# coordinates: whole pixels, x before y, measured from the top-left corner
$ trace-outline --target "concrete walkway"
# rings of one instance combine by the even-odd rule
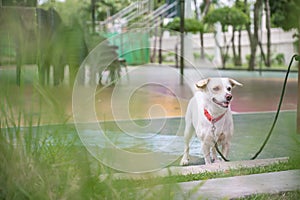
[[[257,174],[238,176],[223,178],[218,178],[205,180],[185,182],[167,185],[159,185],[146,189],[142,189],[141,192],[146,196],[153,197],[162,195],[163,196],[172,197],[172,199],[229,199],[246,197],[246,196],[258,194],[273,194],[291,191],[295,191],[300,190],[300,170],[291,170],[285,171]],[[164,177],[172,175],[181,175],[196,174],[210,172],[225,172],[228,170],[246,168],[263,167],[278,163],[283,163],[288,161],[287,156],[282,158],[262,159],[243,161],[227,162],[215,163],[208,165],[199,165],[180,167],[170,167],[156,172],[131,174],[127,173],[118,173],[114,174],[114,179],[128,179],[135,180],[159,177]],[[102,175],[100,179],[104,180],[106,177]]]
[[[197,174],[211,172],[225,172],[229,170],[247,169],[258,167],[263,167],[272,165],[280,163],[284,163],[288,162],[289,157],[283,157],[281,158],[260,159],[252,160],[247,160],[227,162],[222,162],[214,163],[207,165],[202,165],[180,166],[172,166],[168,168],[164,168],[158,171],[151,172],[145,173],[115,173],[113,176],[114,179],[126,179],[137,180],[153,178],[173,176],[180,175],[184,175]],[[101,175],[99,180],[104,180],[108,175]]]
[[[174,199],[181,199],[183,196],[189,199],[216,199],[227,198],[225,199],[239,198],[251,195],[258,194],[266,194],[264,193],[273,194],[283,192],[291,191],[300,190],[300,170],[291,170],[289,171],[275,172],[269,173],[240,176],[226,178],[222,178],[212,179],[205,181],[197,181],[181,183],[178,184],[182,191],[175,195],[177,197]]]

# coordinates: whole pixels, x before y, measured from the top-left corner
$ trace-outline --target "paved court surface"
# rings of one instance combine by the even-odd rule
[[[181,117],[185,115],[187,105],[194,92],[194,85],[198,80],[209,77],[230,77],[243,83],[243,87],[236,87],[233,91],[233,100],[231,106],[232,110],[236,113],[263,112],[275,111],[277,108],[285,75],[283,72],[263,72],[261,75],[257,72],[221,70],[202,68],[185,68],[183,78],[185,84],[181,84],[181,76],[178,69],[164,65],[147,65],[143,66],[129,67],[129,72],[126,76],[124,70],[122,74],[124,75],[114,88],[110,87],[103,89],[99,89],[96,98],[96,108],[98,120],[112,120],[141,119],[150,117],[155,118]],[[297,104],[297,73],[294,72],[290,74],[284,99],[282,106],[282,110],[296,110]],[[113,114],[113,110],[117,111],[118,114]]]
[[[162,117],[166,118],[171,117],[181,117],[185,115],[185,111],[189,100],[193,95],[192,90],[194,83],[203,78],[217,76],[231,77],[244,84],[243,88],[237,87],[233,90],[234,99],[231,106],[233,111],[237,113],[262,112],[274,111],[277,107],[285,74],[282,72],[262,72],[262,74],[256,71],[252,72],[247,71],[229,70],[217,70],[214,68],[185,68],[183,77],[184,85],[180,84],[181,75],[180,77],[179,69],[165,65],[147,64],[149,65],[129,67],[129,73],[125,76],[125,70],[121,70],[123,76],[117,87],[97,88],[95,106],[97,119],[101,121],[105,120],[132,119],[140,119],[149,118],[149,111],[151,110],[151,117]],[[18,100],[26,105],[32,104],[32,102],[40,102],[36,93],[36,88],[33,87],[34,76],[37,69],[29,65],[23,72],[24,84],[22,90],[15,85],[15,73],[14,69],[8,70],[1,70],[0,75],[0,80],[1,84],[8,84],[11,91],[15,91],[16,97],[12,100]],[[297,73],[292,72],[289,77],[285,96],[282,107],[283,110],[295,110],[297,103]],[[59,94],[55,97],[66,114],[72,116],[72,90],[60,85],[60,87],[48,88],[51,94]],[[47,111],[49,106],[45,106],[45,116],[43,119],[47,118],[49,114],[54,112],[52,108]],[[113,114],[113,109],[119,111],[119,116]],[[34,112],[40,112],[38,105]],[[25,92],[26,96],[17,96],[17,94],[24,94]],[[115,105],[111,105],[114,97]],[[159,104],[163,109],[157,109]],[[115,91],[118,87],[118,92]]]

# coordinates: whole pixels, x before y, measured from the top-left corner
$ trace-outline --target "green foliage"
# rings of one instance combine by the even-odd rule
[[[275,194],[255,194],[241,198],[236,199],[238,200],[284,200],[299,199],[300,197],[300,191],[298,190],[294,191],[284,192],[281,193]]]
[[[180,31],[180,18],[177,17],[172,20],[174,21],[169,22],[165,27],[165,28],[176,31]]]
[[[73,20],[71,19],[75,17],[80,20],[81,23],[86,23],[87,21],[91,21],[91,8],[92,10],[91,0],[66,0],[62,2],[60,1],[51,1],[49,0],[40,7],[44,7],[43,8],[55,7],[62,16],[64,23],[68,24]],[[95,3],[95,14],[96,20],[102,21],[106,19],[108,14],[113,15],[130,4],[133,0],[96,0]]]
[[[106,19],[109,12],[111,16],[115,14],[132,3],[134,1],[130,0],[100,0],[96,1],[96,19],[101,21]]]
[[[294,28],[298,28],[299,31],[300,29],[300,25],[299,21],[300,15],[300,1],[298,0],[270,0],[271,13],[272,21],[275,25],[284,29],[285,30],[289,30]]]
[[[204,28],[203,24],[198,20],[196,19],[192,19],[188,18],[190,19],[185,19],[185,23],[186,29],[188,32],[197,33],[197,32],[204,33]]]
[[[60,2],[58,1],[54,2],[52,1],[48,1],[40,6],[40,7],[45,9],[54,8],[59,14],[64,24],[71,26],[73,25],[74,19],[78,20],[81,24],[85,24],[86,20],[90,19],[90,1],[88,0],[65,0],[64,2]]]
[[[238,9],[244,13],[248,15],[249,15],[250,11],[250,6],[249,2],[247,5],[244,1],[240,0],[236,0],[235,3],[234,7]]]
[[[249,22],[249,18],[247,15],[237,8],[233,7],[226,7],[228,6],[220,8],[219,8],[212,11],[207,14],[204,19],[204,22],[211,24],[216,24],[214,23],[220,22],[222,26],[222,30],[223,32],[227,29],[225,28],[230,25],[235,26],[239,26],[244,25]]]
[[[280,53],[276,54],[276,56],[274,58],[275,63],[276,61],[276,64],[281,65],[283,65],[285,62],[285,57],[283,53]]]
[[[5,6],[9,6],[24,7],[35,7],[37,4],[37,0],[12,0],[14,1],[10,0],[2,0],[2,5]]]
[[[10,34],[3,31],[0,31],[0,65],[7,64],[15,63],[16,52],[15,49],[15,43],[13,42],[13,38]]]
[[[186,20],[185,18],[185,27],[184,31],[187,32],[198,33],[196,32],[204,33],[204,26],[202,22],[196,19],[187,18]],[[165,28],[176,31],[180,32],[180,18],[173,18],[175,19],[171,22],[167,24]]]
[[[92,157],[81,143],[74,126],[58,120],[59,125],[42,125],[41,123],[44,119],[40,116],[43,110],[39,110],[39,113],[32,114],[24,108],[18,109],[15,102],[11,101],[15,94],[20,95],[18,92],[11,93],[13,87],[0,85],[0,158],[0,199],[102,199],[144,199],[139,190],[132,188],[134,181],[128,181],[126,185],[121,185],[111,179],[112,170],[105,167],[97,160]],[[44,97],[40,101],[47,101],[51,104],[56,104],[51,95],[56,95],[54,91],[51,93],[38,91],[36,95],[40,95]],[[101,181],[98,176],[101,174],[108,174],[107,178]],[[51,109],[52,112],[61,112],[56,109]],[[143,195],[148,194],[144,191]],[[167,200],[169,196],[165,196]]]

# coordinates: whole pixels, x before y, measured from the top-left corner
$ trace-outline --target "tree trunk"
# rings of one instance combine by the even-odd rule
[[[200,31],[200,51],[201,59],[204,59],[205,58],[204,51],[204,37],[203,39],[204,33],[201,33]]]
[[[223,32],[223,37],[224,43],[223,47],[220,47],[221,52],[219,53],[221,53],[222,65],[222,69],[225,69],[226,67],[226,63],[228,59],[228,56],[229,44],[227,44],[227,41],[225,32]]]
[[[183,80],[184,74],[184,39],[185,21],[184,19],[185,15],[185,4],[184,0],[180,0],[180,76],[180,84],[183,85],[184,83],[184,78]]]
[[[250,43],[250,47],[251,51],[250,57],[248,70],[252,72],[255,68],[256,62],[256,54],[258,42],[258,31],[259,13],[261,8],[262,2],[262,0],[257,0],[254,6],[254,18],[253,22],[254,24],[254,33],[251,32],[250,24],[247,24],[246,27],[248,34]],[[247,2],[246,0],[245,3]]]
[[[242,53],[241,46],[241,37],[242,29],[240,26],[238,33],[239,31],[238,38],[238,53],[236,65],[239,66],[243,65],[242,64],[241,53]]]
[[[200,51],[201,59],[204,59],[205,58],[204,47],[204,38],[203,40],[204,33],[200,33],[202,32],[198,33],[200,34]],[[205,0],[205,7],[201,16],[202,21],[203,19],[207,14],[209,10],[211,4],[211,0]],[[198,12],[199,13],[197,17],[198,20],[200,16],[199,9]],[[196,6],[196,0],[194,0],[195,8]]]
[[[156,54],[156,50],[157,36],[157,31],[158,31],[156,26],[155,30],[154,37],[153,52],[150,59],[150,62],[153,63],[155,62]]]
[[[236,27],[233,27],[232,34],[232,39],[231,40],[232,44],[233,58],[234,64],[236,67],[237,63],[236,65],[237,59],[237,57],[235,43],[235,37]]]
[[[298,94],[297,109],[297,133],[300,134],[300,61],[298,61]],[[298,48],[300,49],[300,39],[298,42]],[[300,51],[299,49],[298,51],[298,55],[300,55]],[[300,32],[300,29],[299,30]]]
[[[227,45],[226,35],[224,31],[223,32],[223,44],[224,42],[223,46],[220,45],[216,37],[215,38],[216,46],[219,48],[220,52],[221,59],[222,69],[225,69],[226,68],[226,64],[228,53],[229,45]],[[224,30],[223,27],[222,30]]]
[[[92,31],[94,34],[95,30],[95,18],[96,20],[95,13],[96,6],[95,3],[96,3],[95,0],[91,0],[91,11],[92,25]]]
[[[175,48],[175,64],[177,69],[179,67],[178,60],[178,56],[179,52],[178,51],[178,47],[179,43],[177,42],[176,41]]]
[[[160,30],[159,43],[159,51],[158,60],[159,64],[162,64],[163,59],[162,56],[162,44],[163,30],[163,17],[161,16]]]
[[[196,19],[199,19],[200,15],[198,6],[197,5],[197,0],[192,1],[194,2],[195,11],[195,15]]]
[[[200,53],[201,59],[204,59],[204,52],[203,37],[203,33],[200,32],[199,34],[200,38]],[[195,17],[198,21],[200,18],[200,13],[199,9],[197,5],[197,0],[192,1],[194,2],[195,12]]]
[[[297,133],[300,134],[300,61],[298,61],[298,93],[297,108]],[[300,30],[300,20],[298,17],[298,55],[300,55],[300,34],[299,36]]]
[[[264,0],[265,2],[264,1],[265,5],[266,19],[267,38],[267,52],[265,65],[268,67],[271,67],[271,28],[270,11],[270,7],[269,0]]]
[[[268,66],[267,63],[267,59],[265,54],[263,48],[261,41],[258,41],[258,44],[260,48],[261,52],[261,56],[263,63],[267,66]]]
[[[19,87],[21,84],[21,71],[22,59],[22,55],[21,50],[17,50],[16,53],[16,82]]]
[[[254,34],[252,34],[250,26],[250,24],[248,24],[247,23],[246,28],[248,34],[250,45],[250,58],[248,62],[249,62],[248,65],[248,69],[249,71],[253,71],[255,67],[255,61],[256,53],[257,41],[255,41],[255,39]]]
[[[204,16],[206,16],[209,10],[211,4],[211,0],[205,0],[205,7],[202,14],[202,20]]]

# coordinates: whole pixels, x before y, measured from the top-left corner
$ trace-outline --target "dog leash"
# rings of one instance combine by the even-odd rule
[[[227,111],[226,111],[221,115],[215,118],[212,117],[212,114],[211,116],[207,109],[204,109],[204,114],[208,121],[211,122],[212,126],[212,131],[214,136],[216,135],[214,134],[216,127],[215,128],[215,123],[222,119],[224,115],[225,115]]]
[[[226,111],[221,115],[215,118],[212,117],[210,113],[209,113],[207,109],[204,109],[204,114],[208,121],[211,122],[212,126],[211,128],[211,132],[214,137],[214,139],[215,145],[216,150],[222,158],[223,160],[228,161],[229,161],[229,160],[225,158],[225,157],[220,151],[218,148],[218,147],[217,143],[218,139],[215,139],[216,138],[215,131],[216,130],[215,123],[222,119],[226,113],[228,111]]]
[[[282,89],[282,91],[279,102],[276,114],[274,118],[273,122],[268,134],[267,135],[261,147],[260,148],[252,158],[249,159],[252,160],[256,159],[258,155],[262,152],[270,137],[273,132],[275,126],[277,122],[278,117],[280,112],[282,103],[286,88],[288,76],[290,72],[290,69],[292,65],[294,59],[299,62],[300,60],[300,56],[298,55],[293,55],[290,61],[286,75],[284,81]],[[221,156],[223,160],[227,162],[229,161],[231,161],[226,158],[225,157],[221,152],[218,147],[217,142],[215,142],[215,146],[216,150],[220,156]],[[298,73],[300,73],[299,71]]]

